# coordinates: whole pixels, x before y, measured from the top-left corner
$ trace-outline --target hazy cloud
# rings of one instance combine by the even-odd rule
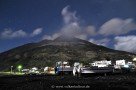
[[[79,19],[76,15],[76,11],[72,11],[74,12],[70,11],[70,6],[67,6],[63,8],[61,12],[63,20],[64,25],[63,25],[61,29],[61,33],[67,35],[79,35],[81,32],[81,27],[79,21]]]
[[[110,20],[103,24],[100,28],[99,33],[103,35],[118,35],[125,34],[133,30],[136,30],[136,22],[135,24],[132,18],[124,19],[125,20],[118,18],[114,18]]]
[[[52,35],[44,35],[42,38],[42,40],[46,39],[49,40],[53,40],[60,36],[62,34],[58,33],[56,33]]]
[[[43,29],[42,28],[38,28],[36,29],[32,32],[30,36],[33,37],[38,35],[42,33]]]
[[[42,39],[51,39],[51,40],[55,39],[55,36],[53,35],[57,35],[57,38],[59,35],[70,36],[74,36],[81,39],[86,40],[87,40],[88,36],[91,36],[96,35],[96,30],[94,26],[92,25],[88,25],[86,26],[81,24],[82,20],[78,17],[77,18],[76,11],[72,11],[71,12],[70,7],[69,5],[65,7],[64,7],[61,12],[61,13],[63,20],[63,26],[60,28],[59,33],[60,34],[56,33],[52,35],[44,35]]]
[[[96,34],[95,27],[91,25],[86,25],[88,26],[82,25],[81,21],[82,23],[82,21],[78,16],[77,18],[76,11],[72,11],[70,10],[70,6],[67,6],[63,8],[61,12],[63,20],[64,25],[62,27],[60,32],[61,34],[71,36],[71,35],[81,39],[87,40],[87,37],[91,35],[91,36]]]
[[[4,39],[8,39],[19,38],[29,37],[33,37],[38,35],[41,34],[43,29],[42,28],[39,28],[35,29],[32,33],[28,33],[23,30],[18,30],[14,31],[11,29],[6,29],[0,33],[0,38]]]
[[[96,30],[94,26],[90,25],[91,26],[87,26],[85,29],[86,33],[87,34],[92,36],[97,34]]]
[[[89,42],[99,45],[105,46],[109,46],[108,45],[110,41],[110,39],[106,38],[98,40],[92,39],[90,39]]]
[[[1,34],[1,38],[8,39],[14,38],[18,37],[18,38],[22,37],[26,37],[27,35],[27,33],[26,32],[22,30],[14,31],[10,29],[5,29]]]
[[[52,40],[52,36],[48,35],[44,35],[42,38],[44,41],[44,39],[51,40]]]
[[[81,34],[81,28],[78,23],[74,22],[72,23],[71,23],[62,27],[61,32],[63,34],[68,35],[70,35],[68,36],[73,35],[73,36]]]
[[[81,34],[74,37],[81,39],[86,40],[87,40],[87,35],[85,34]]]
[[[77,22],[78,20],[78,18],[76,16],[76,11],[72,11],[74,12],[70,11],[70,6],[69,5],[65,7],[64,7],[61,12],[62,16],[63,16],[63,20],[65,24],[69,24],[73,22]]]
[[[132,35],[128,36],[118,36],[114,38],[116,42],[116,44],[114,46],[116,50],[120,50],[132,52],[136,52],[136,36],[135,35]]]

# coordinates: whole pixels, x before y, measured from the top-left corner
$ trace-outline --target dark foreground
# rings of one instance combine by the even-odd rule
[[[120,74],[112,75],[106,75],[108,76],[100,75],[94,75],[87,77],[82,77],[64,76],[58,76],[40,75],[37,76],[35,75],[29,76],[31,75],[17,76],[1,76],[0,79],[0,90],[45,90],[46,88],[50,89],[57,88],[76,88],[87,88],[95,90],[121,90],[119,89],[128,90],[135,90],[136,86],[136,74],[134,73],[130,73],[132,74],[118,75]]]

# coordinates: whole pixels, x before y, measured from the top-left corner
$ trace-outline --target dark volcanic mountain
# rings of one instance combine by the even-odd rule
[[[44,40],[40,42],[36,43],[31,43],[23,45],[2,53],[0,53],[0,70],[10,70],[10,66],[14,66],[15,68],[18,64],[22,64],[24,68],[29,68],[34,66],[38,67],[53,66],[54,66],[56,61],[58,61],[62,60],[69,61],[71,65],[72,64],[77,61],[79,61],[85,64],[86,64],[95,60],[100,60],[104,59],[111,60],[114,62],[115,60],[120,59],[132,60],[132,56],[133,57],[136,55],[134,54],[122,51],[119,51],[107,48],[103,46],[96,45],[87,41],[83,40],[70,36],[61,36],[53,40]]]

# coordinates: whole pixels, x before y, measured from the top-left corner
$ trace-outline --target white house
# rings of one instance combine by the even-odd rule
[[[108,65],[111,65],[111,61],[103,60],[101,61],[93,61],[95,62],[91,63],[91,67],[92,66],[104,67],[108,67]]]
[[[126,61],[124,60],[116,60],[116,65],[121,66],[122,66],[126,64]]]

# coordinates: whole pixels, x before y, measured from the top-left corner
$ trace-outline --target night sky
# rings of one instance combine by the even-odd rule
[[[136,52],[136,0],[0,0],[0,52],[3,52],[21,45],[23,45],[27,43],[36,42],[46,39],[50,39],[52,40],[62,34],[73,35],[79,38],[90,41],[91,42],[96,44],[101,45],[114,49],[132,52]]]

